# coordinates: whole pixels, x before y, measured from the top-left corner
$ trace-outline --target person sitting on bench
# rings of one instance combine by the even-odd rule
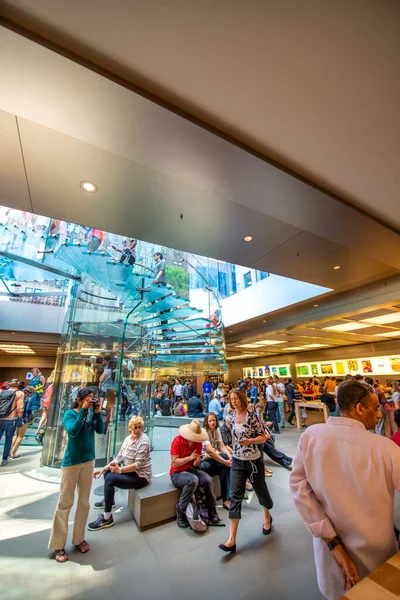
[[[116,457],[107,465],[102,469],[94,471],[93,477],[99,478],[104,472],[104,499],[94,504],[95,509],[104,509],[104,512],[93,522],[88,525],[89,530],[95,530],[112,527],[114,524],[112,513],[112,507],[115,506],[114,497],[116,487],[122,489],[139,489],[144,487],[149,483],[152,473],[152,466],[150,452],[150,442],[147,436],[143,432],[144,420],[139,416],[134,416],[129,420],[128,429],[131,434],[124,441]]]
[[[198,485],[203,488],[206,498],[206,505],[211,523],[219,523],[220,520],[216,510],[216,500],[214,491],[212,478],[206,473],[198,468],[200,464],[202,455],[202,442],[208,441],[208,435],[206,431],[202,429],[198,420],[193,419],[190,424],[180,425],[179,434],[172,442],[170,451],[171,457],[171,462],[170,475],[172,483],[175,487],[182,490],[179,501],[176,506],[177,527],[186,528],[189,526],[186,516],[186,509]]]

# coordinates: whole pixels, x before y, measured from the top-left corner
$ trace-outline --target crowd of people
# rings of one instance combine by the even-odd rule
[[[266,480],[272,474],[264,462],[264,454],[290,471],[290,489],[299,514],[313,537],[319,587],[327,600],[333,600],[396,552],[399,533],[393,523],[394,490],[400,490],[400,382],[394,382],[390,388],[369,377],[347,375],[343,382],[328,376],[321,382],[316,378],[301,382],[270,377],[260,383],[248,377],[228,386],[206,377],[199,395],[194,381],[187,378],[159,382],[156,393],[157,411],[167,406],[170,414],[190,417],[191,421],[184,421],[170,447],[170,480],[180,493],[176,509],[176,521],[179,528],[192,526],[188,510],[201,489],[209,525],[219,525],[222,520],[217,509],[218,501],[213,478],[219,478],[221,508],[228,511],[229,535],[219,547],[224,553],[235,553],[243,501],[252,489],[263,510],[259,534],[267,536],[273,532],[272,499]],[[62,563],[69,559],[65,548],[68,532],[68,520],[76,492],[78,496],[71,543],[83,554],[91,549],[85,538],[92,480],[104,475],[104,498],[93,505],[101,514],[87,526],[91,532],[114,526],[115,489],[139,489],[149,484],[152,476],[151,443],[143,430],[144,420],[138,415],[131,416],[128,426],[129,433],[115,457],[103,468],[95,470],[95,435],[104,433],[106,425],[101,409],[101,394],[97,398],[90,387],[81,387],[71,408],[64,413],[63,425],[67,435],[67,444],[62,463],[60,494],[49,542],[57,562]],[[52,379],[45,381],[39,369],[32,369],[32,377],[27,387],[15,379],[2,385],[0,400],[0,434],[6,434],[2,465],[7,464],[15,456],[24,433],[23,429],[52,385]],[[275,434],[293,420],[293,405],[304,398],[317,399],[327,404],[330,416],[327,422],[305,427],[294,460],[275,448]],[[372,530],[368,524],[371,512],[380,515]],[[107,382],[107,369],[103,369],[99,382]]]

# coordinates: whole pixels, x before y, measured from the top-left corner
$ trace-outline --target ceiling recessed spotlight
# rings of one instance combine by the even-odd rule
[[[342,267],[339,265],[337,265],[333,267],[333,270],[338,270]]]
[[[246,236],[242,239],[246,242],[251,242],[253,239],[253,237],[251,236]]]
[[[263,323],[266,323],[268,321],[264,320],[263,319]]]
[[[97,187],[93,182],[87,181],[83,181],[80,183],[80,187],[85,191],[89,193],[92,193],[97,192],[98,188]]]
[[[314,306],[314,308],[318,307],[320,305],[317,304],[312,305]]]

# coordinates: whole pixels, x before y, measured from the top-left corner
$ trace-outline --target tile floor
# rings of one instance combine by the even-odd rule
[[[322,600],[317,587],[311,538],[298,516],[288,489],[289,471],[275,464],[271,467],[275,475],[267,480],[275,504],[273,535],[266,537],[261,536],[262,512],[253,493],[245,504],[239,532],[237,555],[223,555],[217,545],[227,539],[227,528],[210,528],[206,534],[200,535],[188,530],[179,530],[173,521],[143,532],[139,531],[126,506],[126,492],[117,492],[115,518],[116,525],[112,528],[86,534],[92,549],[85,556],[73,551],[69,541],[70,561],[60,565],[49,559],[47,544],[58,495],[60,472],[55,469],[39,467],[40,449],[22,448],[21,457],[0,470],[0,598],[16,600],[24,598],[46,600],[89,599],[186,600]],[[293,457],[300,433],[294,428],[277,435],[277,447]],[[167,469],[168,458],[157,452],[154,462],[156,473]],[[228,524],[227,513],[221,509],[220,514]],[[90,521],[98,512],[91,508]],[[99,498],[92,493],[92,504]]]

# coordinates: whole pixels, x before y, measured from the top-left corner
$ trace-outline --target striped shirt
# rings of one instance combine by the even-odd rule
[[[131,435],[126,437],[117,455],[114,460],[121,466],[136,465],[136,471],[140,477],[142,477],[150,481],[152,474],[152,468],[150,452],[150,443],[148,438],[143,432],[138,438],[133,439]]]

